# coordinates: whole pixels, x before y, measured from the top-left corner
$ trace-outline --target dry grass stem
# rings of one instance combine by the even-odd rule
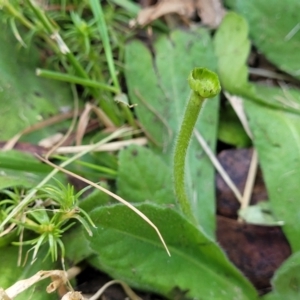
[[[207,144],[206,142],[199,132],[200,131],[194,130],[194,134],[197,140],[205,152],[220,175],[228,186],[232,191],[239,202],[242,203],[243,198],[240,192],[234,183],[228,175],[214,154]]]
[[[250,138],[251,140],[253,137],[253,135],[250,129],[246,115],[244,111],[243,103],[242,98],[234,95],[230,95],[228,92],[224,92],[225,95],[228,100],[236,113],[237,116],[241,122],[242,125],[247,134]]]
[[[132,144],[138,145],[142,146],[147,144],[148,142],[147,138],[141,137],[142,138],[131,139],[123,141],[120,141],[108,143],[100,146],[96,148],[93,148],[95,146],[93,145],[72,146],[61,147],[57,149],[56,148],[55,154],[60,154],[77,153],[89,150],[87,149],[94,149],[90,151],[104,152],[117,151],[123,148]]]
[[[96,292],[93,296],[88,299],[91,300],[95,300],[99,299],[99,298],[108,287],[114,284],[120,284],[127,295],[131,300],[142,300],[139,296],[135,294],[133,290],[124,282],[120,280],[112,280],[107,283]]]
[[[258,162],[258,154],[256,150],[254,148],[251,161],[248,173],[246,184],[244,190],[243,197],[240,209],[244,209],[248,207],[250,202],[251,197],[256,176],[257,172]]]
[[[72,112],[69,112],[57,115],[50,118],[37,123],[33,125],[28,127],[25,129],[21,131],[9,140],[2,149],[3,150],[9,150],[13,149],[15,145],[22,136],[29,133],[36,131],[45,127],[53,125],[62,121],[70,118],[74,116],[74,111],[70,111]],[[82,112],[80,110],[77,114],[77,115]]]
[[[59,270],[51,270],[49,271],[40,271],[31,277],[27,279],[21,280],[17,282],[13,285],[5,290],[5,293],[8,298],[9,299],[13,298],[27,289],[38,282],[47,278],[50,278],[54,276],[55,280],[59,281],[59,285],[65,285],[67,282],[67,274],[65,271]],[[58,282],[56,282],[56,287],[58,284]]]

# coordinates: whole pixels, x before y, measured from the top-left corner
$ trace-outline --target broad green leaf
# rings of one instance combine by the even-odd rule
[[[26,262],[25,266],[18,266],[19,247],[15,246],[7,246],[9,247],[0,248],[1,262],[0,283],[0,287],[5,289],[16,283],[17,281],[31,277],[39,271],[44,270],[54,270],[58,268],[58,265],[52,263],[50,258],[44,261],[45,255],[48,249],[44,247],[40,252],[36,260],[32,265],[30,259]],[[49,294],[46,292],[46,288],[50,283],[50,279],[45,279],[34,285],[25,291],[21,293],[13,299],[20,300],[26,300],[30,299],[41,300],[54,300],[58,298],[56,293]],[[24,261],[24,257],[26,252],[29,248],[24,246],[22,250],[23,256],[22,264]]]
[[[247,59],[250,48],[250,43],[247,38],[248,32],[248,27],[243,17],[233,12],[229,12],[224,18],[215,36],[214,41],[215,50],[218,60],[218,72],[223,88],[232,94],[238,95],[249,101],[254,101],[259,104],[270,108],[293,112],[299,114],[300,112],[299,108],[283,104],[278,101],[271,101],[267,98],[260,97],[256,90],[256,86],[248,82]]]
[[[0,152],[0,168],[23,171],[27,172],[31,172],[44,173],[49,172],[53,169],[51,167],[42,163],[31,154],[28,153],[15,150],[10,150],[8,151]]]
[[[218,58],[218,72],[222,86],[230,93],[235,93],[248,87],[248,72],[246,63],[250,50],[250,42],[248,39],[248,27],[244,18],[233,12],[229,12],[224,18],[214,38],[214,44],[216,55]]]
[[[30,188],[38,184],[46,175],[52,171],[52,168],[42,163],[35,158],[30,154],[14,150],[0,152],[0,189],[12,187],[19,187]],[[64,180],[62,176],[58,175],[61,181]]]
[[[5,170],[1,169],[0,178],[0,189],[2,189],[14,187],[19,187],[30,188],[38,184],[42,179],[43,178],[38,176],[35,174],[31,173],[13,171],[9,170]]]
[[[289,300],[294,300],[299,298],[300,280],[300,252],[296,252],[283,263],[280,267],[275,273],[272,279],[272,283],[273,289],[272,293],[262,298],[265,300],[282,300],[280,299]]]
[[[237,0],[235,3],[235,9],[247,19],[250,29],[250,35],[256,47],[274,64],[284,71],[300,79],[300,62],[298,52],[295,50],[300,48],[300,30],[299,17],[297,13],[300,9],[300,2],[297,0],[288,0],[284,1],[276,0],[263,1],[259,0]]]
[[[91,248],[87,239],[85,235],[85,229],[82,225],[78,225],[73,227],[65,233],[64,234],[62,238],[63,244],[64,242],[66,256],[65,260],[73,266],[92,256],[96,254],[95,253]]]
[[[170,169],[162,159],[150,150],[136,145],[133,145],[121,151],[119,155],[119,162],[118,179],[117,183],[118,187],[118,195],[130,202],[142,202],[149,201],[156,204],[175,203],[175,198],[174,198],[172,177]]]
[[[298,115],[258,105],[250,101],[246,101],[245,106],[246,112],[249,117],[249,124],[254,136],[254,143],[259,155],[259,159],[264,175],[264,180],[266,184],[271,205],[277,219],[284,222],[283,229],[294,251],[300,250],[300,242],[299,238],[300,232],[299,222],[300,208],[299,204],[300,184],[300,116]],[[293,105],[300,105],[300,92],[289,90],[284,91],[279,88],[257,86],[260,98],[267,98],[274,102],[280,100],[290,103],[291,99],[287,95],[291,96]]]
[[[272,293],[269,293],[259,298],[259,299],[264,300],[282,300],[282,299],[279,295],[274,292],[270,292]]]
[[[98,208],[92,212],[91,216],[97,227],[94,231],[94,236],[89,238],[91,246],[99,255],[90,259],[91,263],[116,278],[122,279],[133,286],[162,294],[170,299],[176,299],[176,293],[184,293],[183,299],[207,300],[212,299],[256,299],[256,291],[242,275],[227,259],[225,255],[216,244],[209,239],[177,212],[169,208],[161,208],[152,204],[143,204],[135,206],[150,218],[159,229],[165,239],[171,253],[171,257],[168,256],[154,230],[143,220],[133,212],[123,205],[118,204],[114,206]]]
[[[0,101],[2,114],[0,120],[0,139],[5,140],[9,139],[23,129],[55,114],[60,112],[60,110],[71,108],[73,104],[68,86],[52,80],[39,78],[35,74],[35,70],[39,65],[40,54],[33,46],[25,49],[20,46],[14,37],[10,29],[1,23],[2,29],[0,32],[0,42],[1,46],[0,57]],[[58,126],[51,126],[31,135],[31,139],[36,141],[56,132]]]
[[[175,31],[168,36],[161,36],[154,44],[154,58],[146,46],[140,42],[134,41],[126,45],[125,52],[126,63],[125,74],[131,103],[138,104],[136,111],[139,120],[153,142],[152,148],[163,157],[169,166],[172,164],[174,142],[182,120],[185,105],[190,93],[187,78],[193,68],[198,67],[206,67],[215,70],[215,58],[209,33],[203,29],[198,29],[194,31]],[[209,236],[214,237],[215,219],[214,168],[197,142],[193,139],[190,145],[187,158],[186,177],[188,194],[194,207],[195,215],[200,225]],[[217,130],[218,100],[215,99],[206,103],[196,125],[197,129],[201,132],[211,148],[214,150],[216,141]],[[140,57],[136,59],[137,52]]]
[[[5,247],[11,244],[12,242],[17,240],[18,238],[18,232],[16,228],[15,229],[8,233],[3,236],[0,237],[0,248]]]
[[[13,150],[10,151],[0,152],[0,189],[11,187],[19,187],[30,188],[38,184],[51,169],[49,166],[43,164],[33,157],[32,155]]]
[[[100,206],[107,205],[111,202],[110,201],[112,198],[102,191],[95,189],[82,200],[79,202],[79,206],[88,213],[89,213],[94,209]],[[101,184],[104,188],[108,189],[110,188],[106,185],[108,184]]]

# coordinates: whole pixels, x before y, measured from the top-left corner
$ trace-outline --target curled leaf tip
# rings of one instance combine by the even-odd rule
[[[203,98],[210,98],[216,96],[221,90],[221,88],[219,80],[217,74],[205,68],[194,68],[190,74],[188,78],[188,82],[189,84],[191,89],[198,94]]]

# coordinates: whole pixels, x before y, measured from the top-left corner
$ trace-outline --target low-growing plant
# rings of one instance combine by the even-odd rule
[[[6,111],[15,111],[14,123],[21,119],[29,125],[63,111],[72,105],[72,101],[51,103],[63,93],[59,86],[48,80],[50,93],[44,93],[45,85],[40,81],[31,85],[27,79],[36,70],[38,76],[71,84],[74,99],[80,96],[80,107],[89,102],[80,117],[78,132],[74,131],[76,119],[81,111],[76,107],[68,134],[44,156],[27,157],[12,151],[0,153],[0,214],[0,249],[3,260],[1,282],[18,279],[35,274],[34,270],[62,267],[84,261],[116,278],[121,279],[140,289],[158,293],[169,299],[258,299],[257,291],[244,275],[231,263],[215,239],[216,219],[214,169],[204,150],[193,137],[201,134],[213,152],[216,147],[219,115],[219,75],[226,98],[239,96],[245,112],[242,120],[245,131],[235,115],[235,121],[243,138],[239,142],[253,143],[257,149],[270,199],[268,207],[280,222],[292,248],[293,254],[276,272],[273,278],[273,291],[265,299],[296,299],[299,262],[298,216],[299,212],[296,196],[299,192],[298,175],[295,164],[299,159],[298,147],[299,109],[299,90],[282,91],[278,88],[262,87],[248,81],[249,76],[246,62],[250,49],[249,30],[255,41],[255,46],[280,68],[299,79],[297,59],[285,61],[282,51],[289,45],[289,57],[293,58],[298,39],[298,27],[294,12],[298,6],[291,0],[286,4],[266,5],[258,0],[225,1],[242,15],[228,13],[214,35],[206,28],[191,28],[184,30],[171,30],[166,36],[153,25],[149,41],[152,47],[147,47],[126,24],[138,12],[138,6],[130,0],[86,1],[0,1],[1,17],[9,26],[20,47],[27,47],[27,51],[17,50],[7,31],[0,32],[0,40],[5,47],[0,59],[4,67],[0,69],[0,90],[15,104]],[[88,196],[85,192],[88,187],[77,192],[66,181],[65,174],[72,176],[95,188]],[[25,141],[34,144],[33,152],[46,153],[37,145],[42,134],[23,137],[21,144]],[[4,146],[6,150],[25,133],[31,133],[35,126],[23,130],[18,134],[6,126],[15,137]],[[145,146],[131,145],[114,153],[116,144],[131,141],[137,142],[141,135]],[[100,123],[96,134],[87,132],[91,113],[95,113],[100,119],[90,124]],[[59,147],[69,138],[85,145],[84,150],[74,147]],[[69,125],[67,122],[44,132],[64,133]],[[229,129],[223,119],[223,138],[237,146],[228,133]],[[96,152],[102,144],[114,140],[106,154]],[[44,62],[26,64],[25,59],[42,56]],[[31,117],[31,111],[46,99],[46,106]],[[22,258],[26,267],[13,268],[18,258]],[[20,87],[20,95],[14,95],[10,86]],[[49,161],[48,157],[63,161],[59,166]],[[272,74],[275,79],[286,79],[284,74]],[[19,67],[27,76],[16,76]],[[19,58],[11,61],[10,52]],[[77,155],[62,154],[69,150]],[[9,123],[9,118],[3,113],[3,119]],[[203,101],[212,96],[215,100]],[[100,183],[104,179],[105,189]]]

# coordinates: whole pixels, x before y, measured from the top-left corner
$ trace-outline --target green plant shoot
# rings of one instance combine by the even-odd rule
[[[175,186],[175,193],[180,207],[185,216],[189,218],[192,222],[196,223],[196,221],[192,211],[191,205],[186,192],[185,187],[184,175],[186,154],[193,130],[205,99],[214,97],[219,93],[221,89],[218,77],[215,73],[205,68],[194,68],[188,78],[189,85],[192,91],[187,105],[185,111],[181,127],[178,136],[175,148],[173,169],[173,173]]]

